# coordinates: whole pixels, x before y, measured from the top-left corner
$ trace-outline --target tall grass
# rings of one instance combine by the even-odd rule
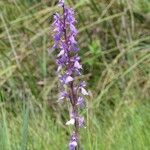
[[[77,2],[73,0],[66,1],[75,8],[78,24],[79,34],[78,38],[83,67],[84,67],[84,75],[81,77],[88,81],[90,92],[90,98],[87,99],[87,109],[84,113],[86,117],[86,129],[82,129],[82,142],[85,149],[90,150],[148,150],[150,147],[150,130],[149,126],[150,122],[149,114],[150,86],[150,47],[149,24],[150,4],[148,0],[81,0]],[[55,51],[48,56],[47,49],[52,45],[51,36],[51,28],[52,16],[54,12],[59,11],[55,4],[55,0],[48,1],[32,0],[16,0],[12,1],[4,0],[0,2],[0,99],[0,150],[63,150],[67,149],[67,141],[70,130],[65,127],[68,111],[65,106],[57,104],[57,95],[58,91],[55,64]]]

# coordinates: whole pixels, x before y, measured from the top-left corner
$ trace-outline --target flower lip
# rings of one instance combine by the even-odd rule
[[[82,69],[82,64],[81,66],[77,60],[76,62],[75,60],[74,67],[78,69]]]
[[[58,6],[63,7],[64,5],[64,0],[59,0]]]
[[[81,93],[84,95],[89,95],[89,94],[82,86],[81,88]]]
[[[65,81],[66,84],[74,80],[73,79],[71,76],[70,76],[68,76]]]
[[[75,124],[75,120],[76,119],[72,118],[70,120],[66,122],[66,125],[74,125]]]

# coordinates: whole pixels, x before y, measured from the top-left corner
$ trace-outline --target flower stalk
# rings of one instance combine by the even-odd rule
[[[88,93],[85,88],[86,84],[84,81],[75,80],[77,79],[75,78],[81,75],[82,66],[79,62],[81,58],[77,55],[79,50],[77,44],[76,38],[77,34],[77,30],[75,27],[76,22],[74,15],[74,11],[73,9],[66,6],[65,5],[64,0],[59,0],[59,5],[62,9],[63,10],[63,14],[61,15],[57,13],[54,16],[54,23],[53,21],[54,32],[53,36],[54,40],[54,44],[52,48],[53,50],[58,49],[59,51],[56,62],[58,67],[57,71],[61,85],[60,89],[61,89],[60,95],[59,97],[59,101],[62,102],[66,101],[70,103],[71,111],[70,116],[70,120],[66,122],[66,125],[72,125],[74,126],[74,130],[70,139],[69,146],[69,150],[79,150],[79,128],[84,127],[84,117],[79,115],[79,108],[81,109],[85,107],[85,102],[83,96],[88,95]]]

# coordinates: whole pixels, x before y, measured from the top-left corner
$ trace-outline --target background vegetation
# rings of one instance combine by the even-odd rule
[[[150,150],[150,101],[150,27],[150,0],[68,0],[67,2],[75,9],[79,32],[78,39],[84,72],[82,77],[88,82],[88,88],[91,96],[87,98],[87,109],[83,113],[86,117],[86,129],[81,130],[82,138],[82,143],[85,150]],[[56,0],[1,0],[0,3],[0,150],[66,150],[70,130],[65,125],[68,115],[68,111],[65,106],[57,104],[57,97],[58,89],[55,60],[55,51],[48,56],[47,50],[52,46],[51,25],[53,13],[59,11],[56,5]]]

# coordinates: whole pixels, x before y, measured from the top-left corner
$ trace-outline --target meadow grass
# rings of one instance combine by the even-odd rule
[[[81,130],[81,141],[86,150],[150,150],[150,115],[150,102],[150,42],[149,30],[150,16],[150,4],[149,0],[82,0],[77,1],[73,0],[66,1],[75,8],[79,32],[78,38],[80,50],[80,54],[84,70],[82,78],[88,82],[88,86],[90,97],[87,97],[87,107],[86,111],[82,112],[86,117],[86,128]],[[62,105],[57,103],[58,86],[56,74],[56,67],[55,60],[56,52],[51,53],[49,56],[47,51],[52,45],[51,27],[53,13],[59,11],[55,4],[55,0],[46,1],[34,0],[16,0],[12,1],[4,0],[0,2],[0,100],[0,150],[66,150],[71,129],[64,125],[68,117],[68,109],[66,104]]]

